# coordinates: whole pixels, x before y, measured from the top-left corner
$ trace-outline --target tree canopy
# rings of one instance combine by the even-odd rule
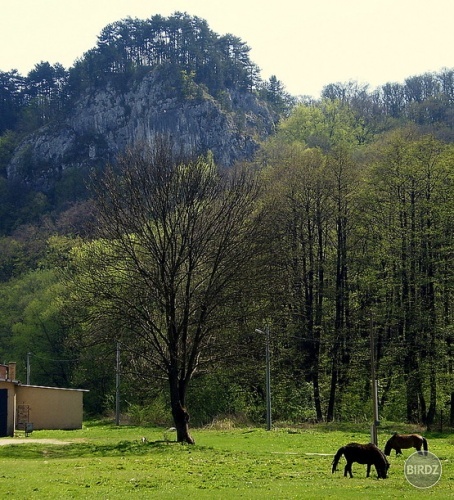
[[[218,172],[210,159],[174,160],[165,145],[159,144],[151,150],[131,151],[120,158],[116,166],[108,169],[95,184],[99,238],[78,250],[76,261],[79,272],[75,274],[73,301],[87,305],[87,334],[90,340],[99,343],[108,339],[120,342],[131,358],[131,364],[144,379],[164,377],[169,383],[171,406],[179,441],[193,442],[187,428],[186,391],[191,378],[208,363],[212,363],[225,309],[235,301],[247,268],[253,257],[254,237],[259,225],[253,214],[254,204],[258,191],[254,178],[245,171]]]

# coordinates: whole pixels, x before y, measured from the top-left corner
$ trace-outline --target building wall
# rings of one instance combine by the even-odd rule
[[[29,422],[33,423],[33,430],[46,429],[77,429],[82,427],[83,417],[83,394],[85,391],[74,389],[67,389],[22,385],[16,385],[16,405],[29,405]]]
[[[9,436],[14,436],[15,414],[15,410],[16,406],[15,401],[15,384],[10,381],[0,380],[0,389],[8,389],[8,394],[7,413],[8,411],[7,420],[7,432]]]

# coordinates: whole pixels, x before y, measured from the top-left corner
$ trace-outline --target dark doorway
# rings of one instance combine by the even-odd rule
[[[0,437],[4,437],[8,435],[7,433],[8,413],[8,389],[0,389]]]

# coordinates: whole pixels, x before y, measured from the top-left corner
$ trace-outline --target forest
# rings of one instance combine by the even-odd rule
[[[273,420],[285,422],[368,421],[372,419],[371,351],[375,362],[380,419],[436,426],[443,420],[454,426],[454,301],[453,239],[454,217],[454,69],[416,76],[372,90],[355,82],[327,84],[318,100],[289,95],[276,76],[262,82],[258,69],[249,59],[249,47],[235,36],[216,36],[203,20],[178,13],[167,19],[157,15],[146,21],[127,19],[107,26],[99,36],[97,45],[68,70],[42,61],[25,77],[14,71],[0,72],[0,351],[3,361],[17,361],[21,381],[29,375],[32,384],[91,389],[85,400],[85,411],[93,415],[107,414],[115,408],[116,375],[121,372],[121,412],[141,421],[167,422],[170,416],[182,425],[180,439],[190,441],[186,422],[201,426],[224,414],[255,423],[265,420],[265,346],[270,355]],[[57,120],[82,92],[109,83],[128,87],[149,68],[159,67],[164,76],[177,71],[181,76],[181,99],[186,98],[189,81],[218,98],[230,87],[260,96],[278,115],[276,132],[262,143],[253,161],[220,170],[209,154],[176,158],[165,135],[141,150],[128,150],[91,177],[76,200],[65,196],[65,186],[60,186],[59,199],[8,180],[7,166],[15,147],[24,135]],[[269,331],[268,339],[256,331]]]

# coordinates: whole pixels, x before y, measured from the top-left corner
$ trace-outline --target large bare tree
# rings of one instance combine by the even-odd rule
[[[168,381],[172,414],[177,431],[177,441],[195,443],[188,429],[189,416],[185,403],[188,384],[193,376],[214,352],[222,321],[222,314],[238,293],[254,254],[254,243],[259,225],[255,213],[255,203],[259,189],[254,176],[245,169],[218,170],[209,156],[182,161],[173,155],[169,144],[161,139],[151,148],[134,149],[124,154],[93,183],[96,195],[98,239],[79,251],[79,268],[76,288],[78,297],[88,306],[87,326],[92,336],[111,340],[114,336],[130,353],[136,364],[155,376],[159,372]]]

